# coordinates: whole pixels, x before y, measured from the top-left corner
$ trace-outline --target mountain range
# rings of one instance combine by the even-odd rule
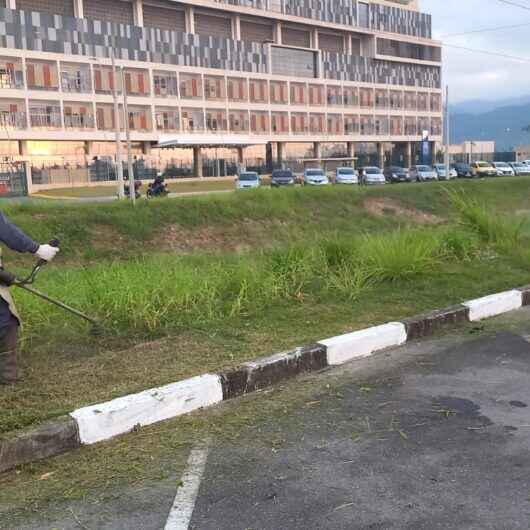
[[[530,95],[504,100],[494,101],[470,100],[456,104],[451,107],[451,144],[457,144],[467,140],[495,140],[497,151],[510,150],[517,145],[530,145],[530,133],[522,129],[530,125]]]

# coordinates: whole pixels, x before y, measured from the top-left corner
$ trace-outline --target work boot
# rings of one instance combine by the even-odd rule
[[[8,352],[0,353],[0,384],[5,385],[14,384],[18,382],[18,371],[17,366],[16,351],[10,351]]]
[[[0,340],[0,384],[5,385],[9,385],[17,383],[19,380],[17,361],[17,345],[18,323],[14,318],[12,323],[9,327],[6,334],[2,340]]]

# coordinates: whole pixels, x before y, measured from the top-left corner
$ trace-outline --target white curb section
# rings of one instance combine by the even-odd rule
[[[164,386],[144,391],[140,393],[126,396],[104,403],[79,409],[70,414],[78,423],[81,444],[93,444],[129,432],[136,426],[143,426],[152,424],[172,418],[221,402],[223,398],[222,384],[218,375],[206,374]]]
[[[347,362],[353,359],[368,356],[377,351],[390,347],[404,344],[407,340],[407,332],[404,324],[395,322],[369,328],[344,335],[320,341],[319,343],[327,348],[327,359],[329,365],[339,365]]]
[[[466,302],[463,305],[469,308],[469,320],[473,322],[478,321],[505,313],[522,307],[523,295],[521,291],[517,290],[507,291],[508,292],[499,293]]]

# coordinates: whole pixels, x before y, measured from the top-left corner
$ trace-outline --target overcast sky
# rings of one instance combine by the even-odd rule
[[[448,44],[498,52],[523,58],[528,57],[528,63],[517,62],[500,57],[463,51],[444,47],[444,82],[449,84],[453,102],[474,99],[496,100],[526,95],[530,95],[530,40],[528,36],[530,28],[530,11],[504,4],[497,0],[420,0],[420,10],[433,14],[433,29],[435,39],[445,35],[487,28],[520,24],[529,25],[500,31],[471,34],[463,36],[443,37],[443,41]],[[517,3],[530,6],[530,0],[516,0]]]

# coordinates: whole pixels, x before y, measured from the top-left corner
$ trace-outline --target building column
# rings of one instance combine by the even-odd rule
[[[410,142],[406,142],[405,145],[404,160],[404,164],[406,169],[410,168],[412,165],[412,143]]]
[[[20,156],[28,156],[28,141],[26,140],[20,140],[19,143],[19,152]]]
[[[202,154],[201,147],[193,147],[193,176],[196,178],[203,178],[203,167]]]
[[[321,159],[321,143],[319,142],[314,142],[313,144],[313,148],[314,158],[319,159]]]
[[[282,142],[277,142],[277,162],[279,166],[282,166],[283,164],[284,148],[284,143]]]
[[[355,156],[355,143],[353,142],[348,142],[347,145],[347,150],[348,158],[349,158],[353,159]],[[352,160],[351,163],[352,167],[355,167],[355,160]]]
[[[134,22],[135,26],[142,27],[143,27],[144,24],[143,19],[143,0],[133,0],[133,12]]]
[[[194,10],[193,6],[189,6],[185,8],[185,20],[186,32],[191,34],[195,33],[195,27]]]
[[[275,43],[278,44],[282,44],[282,23],[278,21],[278,22],[275,23],[274,28],[274,33],[273,38]]]
[[[232,36],[234,40],[241,40],[241,19],[240,15],[236,15],[231,18],[232,25]]]
[[[150,141],[146,141],[142,142],[142,153],[145,155],[149,156],[151,155],[152,145]]]
[[[91,157],[91,156],[93,152],[93,146],[94,142],[92,141],[85,141],[84,144],[85,155],[89,157]]]
[[[436,142],[432,141],[429,142],[430,158],[429,163],[430,165],[434,165],[436,162]]]
[[[84,13],[83,0],[73,0],[74,14],[75,18],[84,18]],[[16,0],[12,0],[13,2]]]
[[[347,55],[352,55],[353,48],[352,47],[352,36],[353,35],[349,34],[345,36],[345,51]]]
[[[384,143],[380,142],[377,145],[378,163],[380,168],[384,170],[385,164],[385,158]]]
[[[319,47],[319,32],[317,28],[315,28],[311,33],[311,47],[314,49],[318,49]]]
[[[244,168],[245,164],[244,153],[244,147],[237,147],[237,158],[238,164],[240,168]]]

